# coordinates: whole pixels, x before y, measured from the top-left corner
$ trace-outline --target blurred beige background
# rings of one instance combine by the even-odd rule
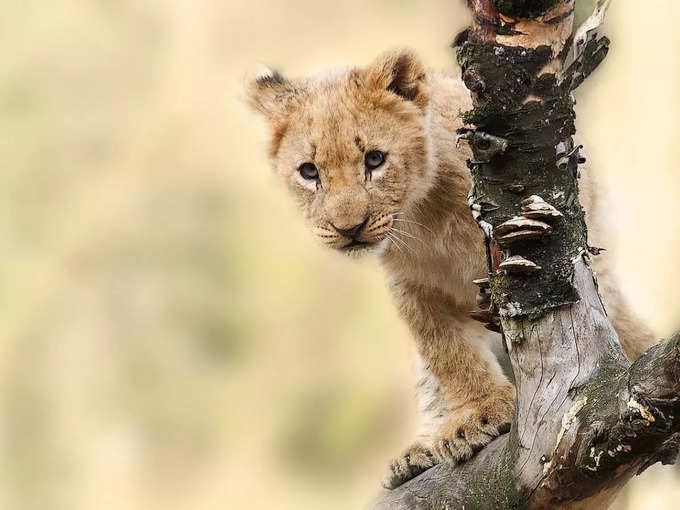
[[[339,64],[364,64],[386,48],[403,45],[416,49],[432,68],[455,65],[447,44],[467,20],[459,0],[344,1],[206,0],[1,0],[0,29],[0,508],[10,510],[348,509],[365,507],[373,498],[387,460],[410,441],[415,425],[407,331],[397,320],[374,261],[351,262],[318,247],[266,165],[264,126],[247,112],[239,97],[244,77],[262,62],[296,75]],[[609,252],[627,275],[626,291],[662,336],[678,325],[680,230],[678,119],[680,115],[679,5],[669,0],[615,2],[608,24],[614,48],[604,67],[578,93],[579,126],[592,164],[619,202],[611,225],[622,229],[621,244]],[[620,508],[671,509],[680,496],[680,474],[655,468],[633,484]]]

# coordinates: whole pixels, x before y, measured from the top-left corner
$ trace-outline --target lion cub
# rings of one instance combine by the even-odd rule
[[[377,253],[385,269],[392,294],[417,343],[417,385],[422,422],[417,441],[392,463],[385,485],[391,489],[440,462],[463,462],[498,435],[508,432],[514,411],[514,390],[489,347],[489,335],[498,337],[467,317],[475,307],[476,292],[472,280],[485,276],[486,262],[480,233],[466,204],[470,183],[465,151],[456,149],[456,130],[462,126],[459,113],[472,108],[468,92],[460,80],[442,73],[427,73],[416,56],[407,51],[386,53],[366,68],[357,68],[320,78],[289,81],[276,72],[255,79],[247,89],[251,106],[265,116],[272,128],[270,155],[276,172],[283,178],[321,243],[350,255]],[[636,357],[653,341],[651,333],[640,334],[640,327],[613,288],[609,271],[601,267],[600,282],[613,322],[630,357]],[[591,238],[598,233],[593,222],[594,199],[585,181],[583,198],[591,225]]]

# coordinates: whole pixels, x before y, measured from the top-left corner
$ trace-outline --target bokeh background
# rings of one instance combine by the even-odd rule
[[[350,261],[318,247],[266,164],[266,127],[247,110],[240,96],[245,76],[265,62],[295,76],[335,65],[364,64],[387,47],[412,46],[432,68],[455,65],[448,43],[467,20],[463,3],[455,0],[291,1],[277,0],[0,0],[0,509],[62,510],[344,509],[365,507],[372,501],[387,460],[409,442],[416,427],[408,334],[395,315],[375,260]],[[623,235],[608,253],[626,275],[625,289],[640,312],[664,336],[677,325],[680,272],[680,192],[678,131],[680,78],[678,3],[667,0],[615,2],[608,21],[613,51],[603,68],[578,92],[579,127],[592,165],[619,204],[610,221]],[[675,509],[680,495],[680,472],[655,467],[631,485],[618,508]]]

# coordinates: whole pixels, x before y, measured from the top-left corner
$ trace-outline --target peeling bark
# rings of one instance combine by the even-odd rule
[[[609,41],[597,34],[610,0],[598,0],[595,13],[572,35],[575,0],[468,0],[473,13],[473,26],[457,38],[459,62],[475,108],[465,114],[466,127],[457,136],[471,145],[473,157],[469,163],[473,184],[469,201],[472,213],[482,229],[489,259],[489,279],[478,280],[482,310],[471,315],[491,329],[502,329],[517,385],[516,417],[510,434],[496,440],[469,461],[459,466],[439,465],[382,498],[376,509],[503,509],[606,508],[631,477],[657,462],[672,463],[677,459],[680,442],[680,335],[652,349],[631,366],[608,319],[590,269],[586,227],[578,196],[579,147],[571,139],[575,132],[572,91],[592,72],[607,54]]]

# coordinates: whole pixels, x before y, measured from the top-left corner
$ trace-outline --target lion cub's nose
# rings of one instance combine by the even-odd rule
[[[340,228],[335,225],[331,223],[331,226],[341,235],[353,239],[357,237],[361,231],[366,225],[368,221],[368,216],[361,223],[349,228]]]

